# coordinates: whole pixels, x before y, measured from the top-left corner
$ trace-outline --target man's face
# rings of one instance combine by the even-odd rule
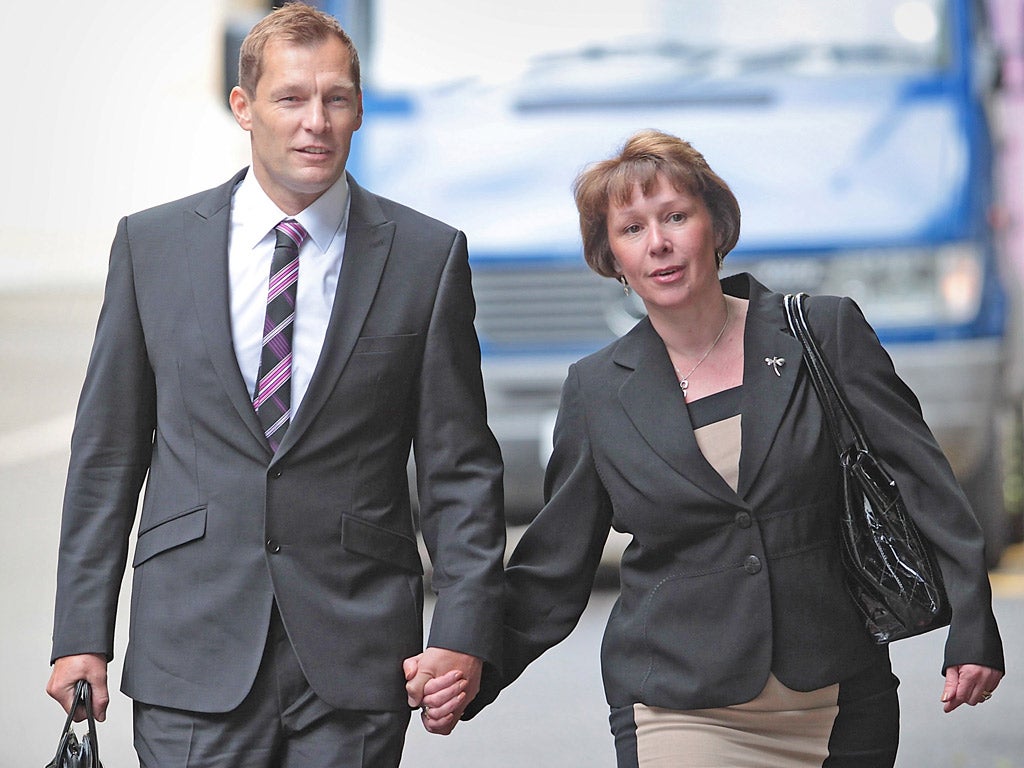
[[[340,178],[345,168],[353,134],[362,124],[362,98],[352,79],[349,54],[342,42],[333,37],[317,45],[305,46],[277,40],[269,42],[263,53],[263,70],[253,95],[236,86],[230,96],[231,108],[239,125],[251,134],[252,170],[265,192],[285,213],[295,214],[307,207]]]

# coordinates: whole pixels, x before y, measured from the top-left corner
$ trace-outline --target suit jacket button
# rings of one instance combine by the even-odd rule
[[[280,544],[274,539],[268,539],[266,543],[266,549],[271,553],[275,554],[280,552],[281,548]]]
[[[758,573],[762,567],[760,559],[756,555],[751,555],[746,558],[744,568],[747,573],[752,575]]]
[[[739,528],[746,529],[750,527],[752,523],[751,515],[745,511],[741,511],[736,515],[735,520],[736,524]]]

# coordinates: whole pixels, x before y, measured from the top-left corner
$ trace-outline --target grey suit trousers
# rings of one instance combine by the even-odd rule
[[[303,673],[275,605],[268,634],[267,645],[253,688],[237,709],[224,713],[202,713],[135,703],[135,745],[142,768],[337,768],[398,768],[411,711],[363,711],[334,709],[312,691]]]

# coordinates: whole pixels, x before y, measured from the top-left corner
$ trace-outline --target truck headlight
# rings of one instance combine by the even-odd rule
[[[979,312],[983,279],[982,254],[979,247],[971,243],[956,243],[930,248],[892,248],[837,252],[800,257],[759,260],[755,263],[733,263],[733,268],[749,270],[768,287],[781,292],[801,291],[849,296],[855,300],[873,325],[888,327],[961,324],[972,320]]]

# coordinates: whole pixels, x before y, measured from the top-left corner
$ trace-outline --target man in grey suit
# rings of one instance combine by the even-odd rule
[[[421,714],[428,731],[449,732],[478,689],[482,665],[499,661],[504,540],[500,453],[487,426],[465,236],[453,228],[364,190],[344,171],[352,138],[363,120],[358,54],[334,18],[297,3],[271,13],[248,34],[240,58],[240,84],[229,96],[234,117],[251,138],[252,165],[222,186],[122,219],[112,247],[105,296],[76,420],[63,512],[49,694],[69,708],[76,680],[92,682],[98,719],[104,719],[118,593],[142,483],[147,484],[134,551],[130,633],[121,690],[134,700],[136,750],[147,768],[235,766],[398,766],[410,713],[401,661],[422,648],[423,575],[410,507],[406,469],[411,447],[417,464],[421,531],[434,565],[433,584],[438,596],[417,686],[433,675],[460,692],[455,705]]]

